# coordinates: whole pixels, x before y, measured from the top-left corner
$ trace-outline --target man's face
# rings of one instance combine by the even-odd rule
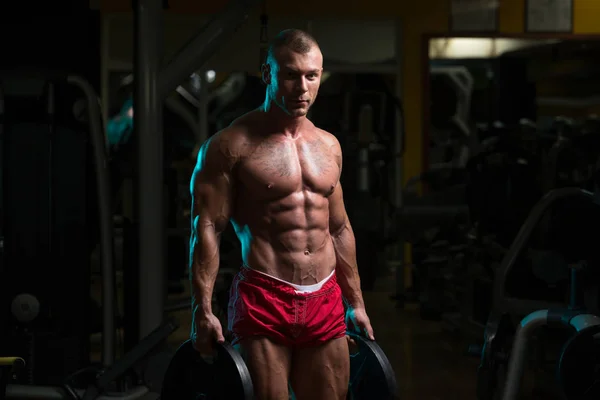
[[[323,59],[322,55],[318,47],[314,46],[307,54],[296,53],[285,47],[279,49],[275,55],[276,62],[270,63],[274,65],[266,66],[263,77],[268,86],[270,96],[277,105],[289,115],[293,117],[300,117],[305,116],[317,97],[321,79]]]

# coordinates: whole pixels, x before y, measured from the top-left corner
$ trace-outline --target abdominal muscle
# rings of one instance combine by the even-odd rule
[[[273,202],[261,205],[246,202],[242,207],[238,207],[237,218],[232,221],[242,245],[242,258],[248,267],[296,285],[313,285],[330,276],[336,265],[336,259],[328,223],[328,200],[321,196],[321,200],[310,206],[306,206],[306,201],[291,207],[289,201]]]

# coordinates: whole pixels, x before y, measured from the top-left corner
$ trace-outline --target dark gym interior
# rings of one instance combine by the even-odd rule
[[[364,298],[377,342],[391,366],[380,384],[364,378],[366,386],[389,384],[397,398],[407,400],[600,399],[600,257],[598,253],[600,217],[600,4],[593,0],[426,0],[402,2],[231,0],[196,2],[189,0],[92,0],[84,2],[57,1],[34,13],[17,4],[0,6],[2,55],[0,69],[0,399],[165,399],[166,372],[177,348],[189,339],[192,323],[189,280],[190,178],[203,142],[263,102],[266,91],[259,72],[268,40],[284,28],[300,28],[314,35],[325,57],[318,99],[307,115],[315,125],[335,135],[342,146],[344,201],[356,238],[356,253]],[[230,284],[242,264],[240,244],[231,224],[221,238],[219,271],[213,297],[213,309],[225,328]],[[383,400],[373,389],[361,399]],[[215,373],[214,383],[230,379]]]

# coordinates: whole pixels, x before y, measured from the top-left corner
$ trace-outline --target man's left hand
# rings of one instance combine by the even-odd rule
[[[348,308],[346,315],[346,324],[349,330],[351,324],[353,327],[355,332],[362,335],[371,340],[375,340],[372,326],[364,308]]]

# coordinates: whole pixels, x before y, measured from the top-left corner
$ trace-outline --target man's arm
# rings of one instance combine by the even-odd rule
[[[329,227],[336,255],[336,272],[339,284],[342,290],[342,294],[352,307],[356,309],[364,309],[365,307],[360,286],[360,280],[357,263],[355,237],[347,214],[345,209],[341,184],[338,182],[334,191],[330,196],[329,201]]]
[[[233,196],[231,173],[233,162],[227,155],[226,143],[221,134],[216,134],[203,145],[199,152],[196,166],[191,181],[192,206],[191,215],[192,221],[190,243],[190,277],[192,292],[192,310],[194,318],[201,318],[212,314],[212,296],[219,266],[219,247],[220,235],[226,228],[231,215]]]
[[[365,307],[360,286],[360,280],[357,263],[355,237],[345,208],[341,184],[339,180],[333,192],[329,198],[329,227],[336,255],[336,272],[339,284],[342,290],[342,294],[352,307],[356,309],[364,309]],[[335,144],[332,148],[340,169],[341,175],[342,163],[342,156],[340,144],[335,139]]]

